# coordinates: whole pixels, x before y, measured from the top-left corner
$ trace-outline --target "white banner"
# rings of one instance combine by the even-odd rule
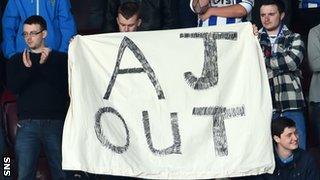
[[[69,48],[69,80],[71,103],[65,123],[63,137],[63,169],[80,170],[98,174],[108,174],[146,178],[175,179],[191,179],[229,177],[260,174],[273,171],[274,165],[270,125],[272,110],[271,97],[263,58],[258,41],[253,34],[251,24],[246,23],[236,25],[147,32],[117,33],[75,37]]]

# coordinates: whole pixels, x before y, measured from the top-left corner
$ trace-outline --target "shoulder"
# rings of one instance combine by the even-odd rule
[[[294,46],[302,48],[302,49],[299,50],[305,49],[303,48],[305,48],[305,45],[300,34],[296,33],[293,33],[291,37],[292,40],[291,41],[292,46]]]
[[[301,35],[298,33],[292,33],[294,37],[301,39]]]
[[[53,49],[50,53],[50,56],[61,59],[61,58],[66,59],[67,59],[68,55],[67,53],[54,50]]]
[[[16,53],[9,59],[14,58],[12,59],[22,58],[22,53]]]
[[[284,42],[297,46],[304,46],[304,43],[300,34],[299,33],[295,33],[289,30],[288,29],[285,33],[284,38],[287,40]]]
[[[8,61],[8,62],[19,61],[22,59],[22,53],[14,53],[16,54],[12,55]]]
[[[67,64],[68,57],[67,53],[61,52],[54,50],[53,49],[50,53],[49,58],[47,62],[52,65],[61,65],[65,66],[63,65]]]
[[[14,67],[19,66],[23,64],[22,57],[22,53],[17,53],[12,56],[10,58],[7,62],[7,66],[10,67]]]
[[[292,38],[292,41],[298,41],[302,44],[304,44],[302,38],[300,34],[296,33],[293,33],[289,36]]]
[[[315,35],[320,34],[320,24],[310,29],[309,34],[310,35]]]
[[[313,168],[311,167],[316,167],[316,162],[314,156],[310,153],[304,150],[300,149],[296,150],[296,151],[294,155],[297,156],[297,163],[301,164],[303,166]]]
[[[293,32],[289,29],[288,28],[286,25],[284,25],[282,31],[285,37],[290,38],[290,37],[296,39],[301,39],[301,35],[299,33],[295,33]]]
[[[261,27],[258,31],[259,34],[264,34],[268,36],[266,29],[262,27],[262,29]]]

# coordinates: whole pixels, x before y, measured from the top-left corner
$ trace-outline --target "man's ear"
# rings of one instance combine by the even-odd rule
[[[142,21],[141,18],[139,18],[137,26],[140,27]]]
[[[285,12],[282,12],[281,15],[281,20],[283,20],[285,16]]]
[[[273,138],[273,140],[277,143],[281,142],[280,141],[280,138],[278,136],[274,135]]]
[[[46,38],[48,33],[47,30],[43,30],[43,39],[45,39]]]

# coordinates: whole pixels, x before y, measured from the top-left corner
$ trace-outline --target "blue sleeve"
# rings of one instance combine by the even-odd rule
[[[69,42],[71,38],[75,35],[76,35],[76,25],[74,19],[74,18],[71,12],[71,8],[70,1],[68,0],[60,0],[58,6],[58,17],[60,29],[62,37],[61,42],[59,49],[60,52],[67,52],[68,50]]]
[[[4,56],[8,59],[10,59],[10,57],[16,53],[16,50],[15,41],[18,34],[17,34],[19,27],[20,22],[21,20],[19,15],[17,6],[16,5],[14,0],[9,0],[8,2],[2,18],[3,37],[2,48]]]

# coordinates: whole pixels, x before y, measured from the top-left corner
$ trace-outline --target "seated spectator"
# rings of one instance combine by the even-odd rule
[[[276,166],[273,175],[266,175],[266,179],[277,179],[282,180],[297,179],[312,180],[316,180],[320,179],[319,169],[314,158],[310,154],[303,150],[298,147],[299,136],[296,129],[294,121],[288,118],[284,117],[280,117],[280,118],[272,122],[272,135],[274,143],[274,151]]]
[[[24,22],[22,35],[28,48],[21,53],[15,54],[7,64],[7,84],[9,89],[17,95],[18,119],[15,152],[18,168],[18,179],[35,179],[41,144],[45,152],[53,179],[66,179],[65,174],[62,170],[62,152],[61,148],[62,144],[62,136],[64,121],[68,106],[67,59],[67,54],[50,49],[45,46],[45,39],[48,35],[46,20],[40,16],[33,15],[27,18]]]
[[[193,11],[199,16],[198,25],[199,27],[206,26],[229,24],[235,23],[242,22],[245,17],[250,13],[254,5],[254,0],[237,0],[223,1],[203,0],[190,0],[190,6]]]
[[[273,106],[273,119],[276,119],[280,116],[284,116],[293,119],[296,123],[300,139],[299,144],[299,148],[306,149],[306,136],[305,119],[303,109],[305,107],[305,103],[300,80],[302,74],[299,68],[304,56],[304,44],[300,35],[296,33],[292,33],[282,21],[285,15],[283,2],[278,0],[262,0],[260,11],[260,15],[263,28],[259,29],[259,39],[262,50],[264,54],[272,98]]]
[[[309,90],[309,100],[310,104],[309,107],[309,111],[311,115],[311,128],[312,126],[315,137],[314,135],[316,141],[316,145],[320,148],[320,24],[313,28],[309,31],[308,40],[308,59],[311,71],[312,71],[312,77]]]
[[[128,2],[120,5],[120,6],[118,9],[118,15],[116,19],[117,21],[118,27],[120,32],[130,32],[137,31],[137,30],[141,23],[141,21],[139,9],[139,4],[135,2]]]

